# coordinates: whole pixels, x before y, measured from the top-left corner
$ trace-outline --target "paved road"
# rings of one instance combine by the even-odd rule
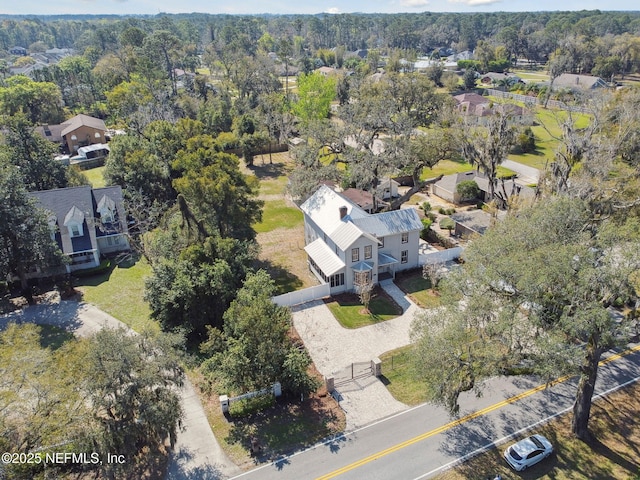
[[[514,378],[500,377],[487,382],[483,397],[477,398],[472,394],[466,394],[461,400],[461,420],[453,423],[443,409],[427,404],[414,408],[309,449],[233,478],[245,480],[296,479],[329,479],[416,480],[431,477],[463,458],[483,448],[490,448],[529,426],[570,409],[573,403],[575,391],[575,379],[558,384],[548,389],[536,389],[540,384],[533,378]],[[635,352],[601,367],[596,392],[601,393],[626,383],[640,379],[640,347]],[[527,396],[511,402],[506,400],[527,391]]]
[[[168,480],[185,480],[189,479],[210,480],[229,477],[241,471],[228,458],[221,449],[210,428],[204,411],[198,397],[188,379],[181,391],[182,400],[185,416],[182,429],[179,433],[175,446],[170,458],[167,476]],[[89,336],[104,327],[115,328],[123,327],[129,329],[126,325],[90,304],[54,300],[48,303],[28,307],[0,317],[0,330],[10,322],[22,323],[27,322],[55,325],[82,337]]]

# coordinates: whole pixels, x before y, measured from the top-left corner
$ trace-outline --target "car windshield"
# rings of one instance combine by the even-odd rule
[[[516,449],[511,448],[509,454],[510,452],[511,457],[518,461],[522,460],[522,457],[514,450]]]
[[[545,449],[544,445],[538,440],[538,438],[532,436],[530,439],[539,449]]]

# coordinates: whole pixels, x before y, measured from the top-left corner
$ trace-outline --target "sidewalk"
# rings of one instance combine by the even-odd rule
[[[328,376],[347,367],[352,363],[372,360],[383,353],[410,344],[410,329],[415,313],[423,311],[409,300],[399,288],[391,282],[386,282],[382,287],[403,309],[403,314],[395,319],[356,329],[344,329],[335,318],[323,301],[314,301],[293,308],[293,319],[295,328],[302,339],[317,368],[323,375]],[[394,399],[380,380],[375,377],[368,377],[363,379],[358,379],[337,388],[335,396],[346,413],[348,431],[409,408],[406,405]]]

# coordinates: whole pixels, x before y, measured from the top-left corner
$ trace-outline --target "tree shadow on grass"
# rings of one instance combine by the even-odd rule
[[[274,179],[282,176],[287,173],[287,165],[283,163],[274,163],[270,164],[268,163],[269,159],[268,154],[265,154],[264,161],[265,161],[264,166],[260,160],[259,162],[259,156],[254,157],[254,165],[246,167],[254,173],[257,178],[261,180],[268,179]]]
[[[271,461],[278,470],[289,464],[288,457],[295,452],[308,448],[328,437],[330,448],[338,450],[341,439],[337,433],[332,437],[329,425],[337,421],[332,411],[322,408],[322,400],[316,397],[306,398],[302,403],[295,401],[280,401],[273,407],[242,418],[229,417],[232,426],[225,441],[229,444],[241,445],[256,465]],[[257,444],[259,448],[251,448]]]
[[[300,289],[304,284],[302,280],[296,275],[290,272],[281,266],[267,260],[258,260],[254,263],[257,270],[258,269],[264,269],[271,277],[275,281],[278,294],[282,294]]]

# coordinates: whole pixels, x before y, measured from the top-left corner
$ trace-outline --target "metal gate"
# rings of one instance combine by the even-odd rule
[[[342,370],[333,374],[334,382],[335,387],[346,384],[354,380],[374,375],[372,362],[368,361],[366,362],[354,362],[349,366]]]

